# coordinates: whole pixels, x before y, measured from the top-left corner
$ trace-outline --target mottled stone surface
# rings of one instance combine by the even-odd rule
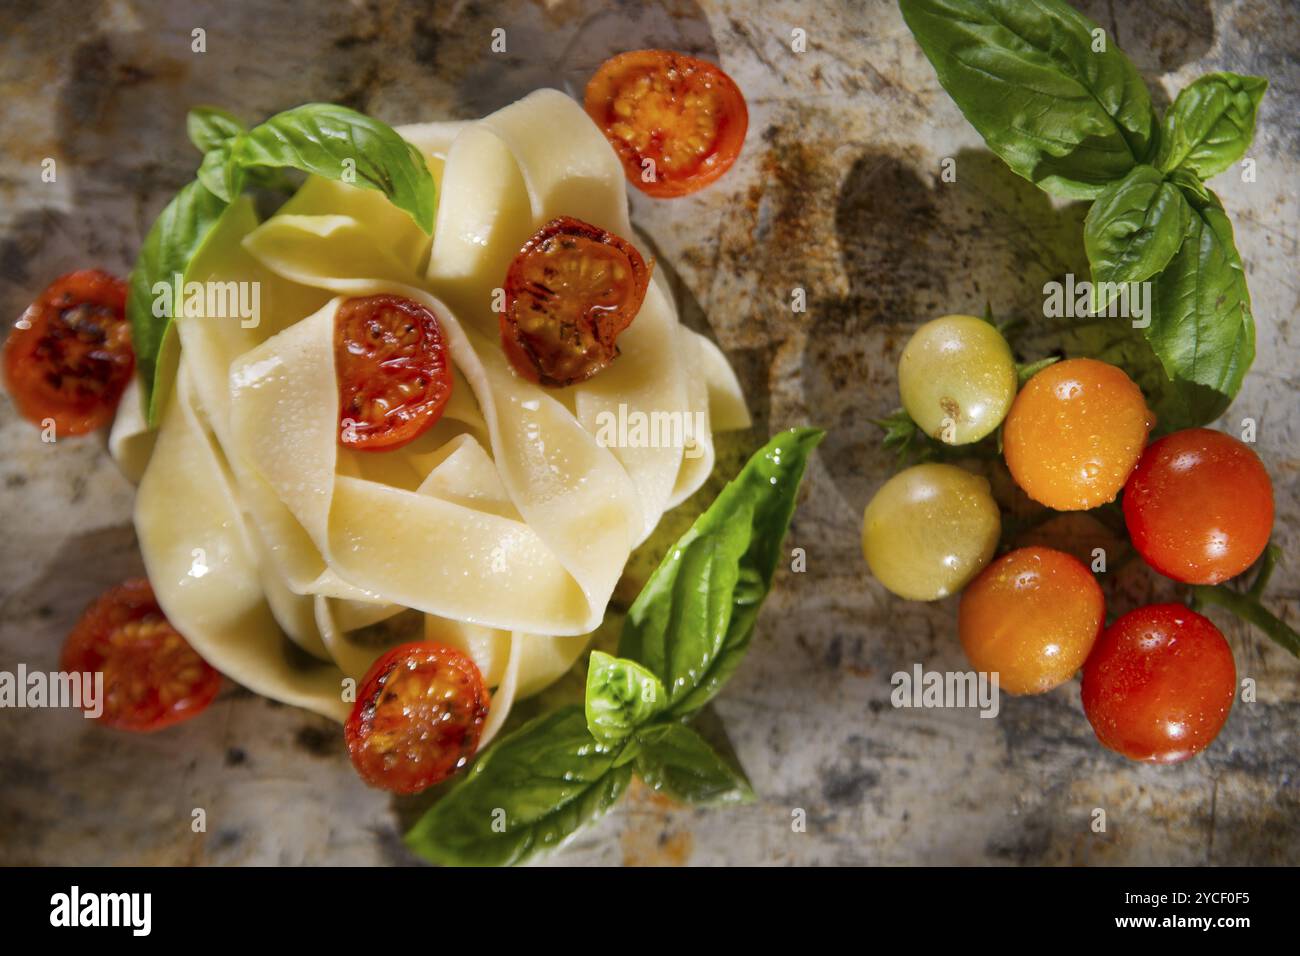
[[[542,84],[579,91],[593,66],[615,49],[664,45],[719,58],[748,94],[751,128],[741,162],[715,189],[672,203],[633,197],[635,222],[679,280],[688,320],[707,325],[736,364],[762,431],[809,421],[832,429],[812,468],[789,544],[807,549],[808,571],[781,574],[748,659],[715,707],[761,798],[753,807],[726,811],[685,810],[641,790],[548,862],[613,864],[1110,863],[1300,863],[1300,665],[1262,637],[1217,614],[1259,701],[1237,706],[1221,738],[1202,758],[1171,768],[1137,767],[1097,746],[1079,707],[1077,681],[1037,699],[1004,699],[1000,717],[981,721],[974,711],[897,710],[889,705],[890,675],[920,662],[932,670],[966,668],[955,634],[955,600],[920,606],[892,598],[870,578],[858,550],[859,518],[869,495],[894,467],[869,420],[896,407],[895,359],[910,330],[926,317],[954,311],[1040,316],[1042,283],[1068,271],[1083,276],[1079,207],[1062,208],[1004,169],[957,112],[890,2],[542,2],[172,3],[119,0],[0,11],[0,314],[15,315],[52,276],[93,263],[125,274],[152,217],[198,163],[183,133],[189,105],[219,103],[252,120],[310,99],[344,102],[394,123],[480,115]],[[360,785],[330,722],[230,687],[203,718],[150,737],[113,734],[67,711],[0,711],[0,863],[409,863],[399,824],[414,811]],[[1296,126],[1300,22],[1287,0],[1125,3],[1093,0],[1084,6],[1134,58],[1163,103],[1200,72],[1226,68],[1270,77],[1255,145],[1256,183],[1227,172],[1214,182],[1235,224],[1259,322],[1259,358],[1226,423],[1253,416],[1277,493],[1277,538],[1291,558],[1276,576],[1271,601],[1295,623],[1299,598],[1296,334],[1299,143]],[[97,438],[44,445],[3,398],[0,410],[0,669],[55,667],[62,637],[93,594],[140,568],[130,524],[132,494]],[[1133,561],[1104,582],[1114,611],[1172,590]],[[1046,530],[1061,545],[1085,550],[1101,532],[1084,519]],[[487,52],[494,27],[507,30],[508,53]],[[808,53],[790,52],[792,28],[808,31]],[[808,312],[790,312],[792,288],[806,289]],[[57,183],[40,182],[43,158],[58,161]],[[957,158],[957,182],[939,180],[943,158]],[[758,438],[733,440],[727,470]],[[206,29],[207,53],[190,52],[193,28]],[[207,833],[191,833],[191,811],[207,811]],[[1106,809],[1106,833],[1091,832],[1093,809]],[[807,832],[792,832],[794,810],[806,810]],[[1021,357],[1043,354],[1030,331]]]

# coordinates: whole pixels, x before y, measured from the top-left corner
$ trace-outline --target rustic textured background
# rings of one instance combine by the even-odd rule
[[[893,466],[869,420],[896,406],[895,359],[911,328],[951,310],[1041,316],[1041,284],[1068,271],[1084,277],[1079,207],[1058,208],[995,160],[952,105],[890,2],[454,2],[176,3],[119,0],[0,11],[0,314],[15,315],[53,276],[95,264],[125,275],[151,219],[198,163],[184,135],[184,111],[196,103],[223,104],[250,121],[310,99],[343,102],[394,123],[480,115],[544,84],[579,91],[593,67],[617,49],[663,45],[719,59],[748,95],[751,128],[742,160],[719,185],[691,199],[658,203],[634,194],[634,221],[676,275],[687,320],[708,325],[737,366],[760,427],[730,443],[727,470],[770,429],[807,422],[832,429],[813,466],[790,543],[808,550],[808,572],[781,575],[748,659],[715,708],[761,797],[756,806],[720,812],[678,808],[641,789],[549,863],[1300,863],[1300,665],[1265,639],[1220,616],[1242,674],[1258,682],[1258,703],[1237,705],[1220,739],[1201,757],[1176,768],[1137,767],[1097,746],[1079,707],[1077,681],[1039,699],[1004,699],[1000,718],[981,721],[974,711],[893,710],[888,677],[897,670],[966,668],[954,631],[955,601],[920,606],[892,598],[869,577],[857,545],[862,507]],[[203,718],[150,737],[111,733],[67,711],[0,711],[0,863],[408,863],[398,823],[413,810],[361,785],[349,767],[336,725],[230,687]],[[1257,183],[1227,173],[1214,181],[1235,223],[1259,322],[1259,358],[1226,422],[1253,416],[1277,493],[1277,537],[1289,556],[1271,592],[1293,624],[1300,599],[1295,342],[1300,21],[1290,1],[1092,2],[1081,5],[1134,59],[1163,103],[1198,73],[1223,68],[1270,77],[1255,144]],[[93,594],[140,568],[129,520],[132,494],[97,438],[43,445],[4,398],[0,414],[0,669],[55,667],[62,637]],[[1169,589],[1134,561],[1105,581],[1113,611]],[[1084,519],[1047,529],[1062,546],[1084,549],[1105,533]],[[507,30],[508,54],[487,53],[492,28]],[[789,311],[792,288],[807,289],[808,313]],[[957,158],[957,183],[939,181],[942,158]],[[192,808],[207,809],[208,833],[190,832]],[[40,182],[42,158],[57,159],[57,183]],[[808,52],[790,52],[792,28],[807,30]],[[206,29],[207,53],[191,53],[193,28]],[[1107,832],[1089,829],[1095,807],[1107,810]],[[794,809],[807,811],[807,832],[791,832]]]

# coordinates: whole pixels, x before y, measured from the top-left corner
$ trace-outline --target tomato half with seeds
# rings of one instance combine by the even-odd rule
[[[645,50],[622,53],[606,61],[587,84],[584,108],[611,143],[622,162],[627,179],[648,195],[661,198],[682,196],[704,188],[728,170],[739,155],[748,128],[746,100],[735,82],[715,64],[669,51]]]
[[[620,354],[615,340],[634,321],[647,292],[651,270],[632,243],[601,228],[570,217],[558,217],[545,225],[527,241],[508,269],[505,285],[505,308],[499,319],[503,348],[515,369],[528,380],[550,387],[564,387],[587,380],[611,363]]]
[[[1211,429],[1193,428],[1167,435],[1149,445],[1124,488],[1123,513],[1134,546],[1150,566],[1170,578],[1193,584],[1216,584],[1242,573],[1259,558],[1269,541],[1274,517],[1274,501],[1271,481],[1256,452],[1234,437]]]
[[[1236,674],[1232,651],[1214,623],[1181,604],[1145,605],[1118,618],[1099,638],[1083,670],[1082,697],[1084,711],[1101,744],[1133,760],[1168,764],[1184,760],[1205,749],[1216,737],[1226,721],[1235,696]]]
[[[489,695],[481,673],[473,660],[457,649],[433,642],[411,642],[394,648],[378,658],[367,673],[345,728],[346,741],[354,767],[365,782],[375,787],[405,794],[418,792],[441,782],[466,765],[476,751],[489,710]]]
[[[131,579],[105,592],[87,609],[64,643],[60,665],[64,672],[103,673],[103,711],[98,720],[117,729],[140,732],[155,731],[197,716],[211,704],[220,689],[221,675],[205,661],[172,626],[160,608],[147,579]]]
[[[452,366],[441,326],[433,312],[422,304],[400,296],[383,294],[346,300],[339,306],[335,321],[335,360],[340,399],[340,444],[361,451],[386,451],[396,449],[418,438],[439,420],[452,391]]]
[[[55,280],[26,310],[6,340],[4,350],[4,372],[6,384],[21,415],[37,425],[52,418],[57,435],[82,435],[109,424],[134,371],[134,357],[125,310],[127,291],[125,282],[99,269],[72,272]]]

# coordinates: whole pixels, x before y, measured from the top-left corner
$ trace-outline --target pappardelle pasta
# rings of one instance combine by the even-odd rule
[[[167,617],[209,663],[256,692],[342,720],[352,708],[340,691],[346,677],[358,682],[386,647],[371,640],[372,625],[410,611],[422,614],[424,636],[468,653],[494,692],[481,746],[500,728],[514,699],[536,693],[571,668],[601,620],[628,556],[669,510],[696,490],[713,468],[712,430],[746,427],[748,418],[736,379],[716,345],[681,325],[662,274],[654,272],[636,319],[619,338],[620,358],[591,379],[564,389],[544,388],[515,373],[503,354],[497,329],[501,287],[513,257],[541,225],[564,214],[631,239],[623,167],[582,108],[558,92],[543,89],[477,122],[409,126],[397,129],[426,159],[441,196],[431,239],[381,193],[314,176],[268,220],[259,224],[250,198],[237,198],[223,214],[186,275],[202,283],[257,282],[261,292],[257,325],[182,315],[175,320],[180,346],[175,377],[152,448],[138,388],[129,389],[111,436],[111,448],[127,473],[140,475],[135,521],[150,580]],[[351,298],[383,294],[414,300],[438,317],[454,366],[451,395],[437,425],[402,448],[371,455],[339,445],[334,348],[335,314]],[[599,423],[620,411],[706,423],[683,444],[610,445],[599,441]]]
[[[127,282],[94,268],[59,277],[29,308],[4,346],[4,377],[24,418],[73,436],[113,423],[108,449],[138,488],[133,520],[148,575],[111,588],[87,609],[63,646],[64,670],[104,674],[103,725],[145,733],[198,717],[219,695],[223,674],[261,694],[338,720],[353,768],[365,783],[402,795],[423,792],[465,771],[405,835],[413,851],[438,863],[514,863],[557,844],[614,803],[633,777],[690,804],[737,803],[753,797],[743,771],[689,725],[740,665],[779,565],[804,470],[822,432],[794,427],[769,438],[669,550],[625,612],[608,608],[633,551],[714,471],[714,433],[750,425],[738,381],[719,347],[680,322],[667,279],[628,220],[628,184],[653,197],[680,197],[708,187],[734,163],[747,133],[747,112],[741,90],[717,66],[665,50],[616,55],[591,79],[583,105],[543,89],[480,120],[393,127],[342,106],[309,102],[250,126],[215,106],[191,109],[186,130],[203,157],[195,176],[157,216]],[[585,669],[586,683],[559,686],[539,718],[508,721],[515,702]],[[263,220],[249,191],[292,194]]]

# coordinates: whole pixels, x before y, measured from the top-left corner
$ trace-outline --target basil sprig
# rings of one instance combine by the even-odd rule
[[[1095,201],[1086,218],[1085,240],[1099,312],[1114,294],[1104,283],[1153,282],[1150,322],[1141,331],[1160,366],[1154,390],[1165,400],[1160,423],[1166,428],[1203,424],[1216,417],[1236,395],[1254,357],[1254,322],[1240,259],[1223,206],[1202,181],[1239,161],[1252,141],[1258,107],[1268,82],[1262,78],[1222,73],[1204,75],[1184,89],[1161,120],[1136,69],[1103,31],[1061,0],[899,0],[905,19],[950,96],[992,149],[1016,172],[1052,194]],[[1222,400],[1207,400],[1207,388]]]
[[[904,19],[937,72],[941,84],[989,145],[1014,171],[1052,194],[1079,199],[1096,198],[1108,182],[1121,178],[1148,154],[1157,124],[1148,92],[1135,67],[1112,43],[1097,51],[1092,22],[1057,0],[901,0]]]
[[[187,135],[204,155],[194,181],[184,187],[162,212],[150,230],[130,276],[127,308],[136,358],[144,386],[149,420],[154,424],[160,415],[166,363],[159,361],[173,315],[154,315],[154,285],[159,282],[171,283],[177,273],[186,281],[188,268],[222,214],[247,185],[259,188],[287,188],[283,169],[293,169],[383,192],[393,204],[408,212],[426,234],[432,230],[436,198],[434,183],[420,152],[385,124],[352,110],[330,104],[308,104],[279,114],[248,131],[234,115],[213,107],[198,107],[187,116]]]
[[[689,803],[735,803],[753,799],[745,775],[716,752],[685,720],[720,690],[743,656],[778,563],[807,459],[824,432],[805,428],[782,432],[756,453],[672,549],[652,575],[627,616],[617,658],[594,651],[589,666],[585,707],[570,706],[533,721],[490,745],[464,779],[436,803],[406,835],[406,844],[427,860],[448,865],[498,865],[518,863],[563,841],[584,823],[604,813],[619,798],[635,771],[650,786]]]

